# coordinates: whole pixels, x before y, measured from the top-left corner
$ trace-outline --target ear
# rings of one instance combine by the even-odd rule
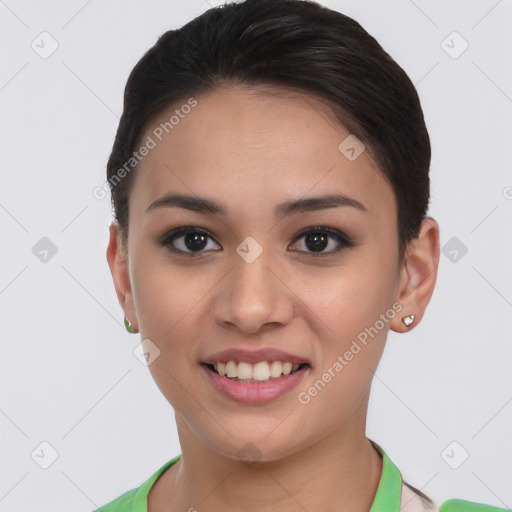
[[[110,232],[110,237],[106,253],[107,259],[113,279],[117,296],[124,313],[132,325],[134,332],[138,332],[138,322],[135,310],[131,285],[129,277],[128,260],[128,255],[122,250],[120,225],[116,222],[112,222],[109,228]]]
[[[422,222],[418,236],[410,242],[406,250],[400,275],[397,299],[404,308],[391,320],[390,328],[396,332],[406,332],[418,324],[421,320],[432,295],[435,286],[440,255],[439,240],[439,225],[433,218],[427,217]],[[412,314],[416,317],[411,327],[406,327],[402,321],[403,317]]]

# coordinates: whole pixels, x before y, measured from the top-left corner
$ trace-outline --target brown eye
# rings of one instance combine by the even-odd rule
[[[304,253],[313,256],[330,256],[336,254],[345,248],[352,247],[355,245],[349,237],[340,231],[326,227],[318,226],[304,231],[294,239],[295,244],[304,246],[304,248],[296,249],[292,249],[292,252]],[[168,249],[170,252],[190,256],[198,256],[213,251],[218,251],[215,246],[219,247],[208,232],[200,228],[191,226],[177,228],[166,233],[160,240],[160,244]],[[297,240],[305,239],[303,243],[297,244]],[[213,244],[209,244],[210,239]]]
[[[208,249],[208,239],[211,239],[210,235],[205,231],[201,229],[193,227],[180,227],[165,234],[160,241],[160,245],[167,247],[171,252],[182,253],[189,255],[202,254],[207,247]]]
[[[315,227],[304,232],[294,239],[297,240],[304,239],[303,245],[305,249],[294,250],[297,252],[304,252],[313,256],[327,256],[335,254],[339,252],[346,247],[351,247],[355,245],[347,235],[337,230],[325,227]],[[325,251],[325,249],[330,247],[330,250]]]

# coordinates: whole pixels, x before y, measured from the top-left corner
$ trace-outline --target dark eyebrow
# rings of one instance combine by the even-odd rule
[[[275,215],[281,218],[299,213],[321,210],[344,206],[349,206],[367,212],[366,207],[358,201],[342,194],[331,194],[322,196],[287,201],[276,206],[275,211]],[[222,205],[214,200],[183,194],[168,193],[156,200],[147,208],[146,213],[159,208],[172,207],[178,207],[202,213],[226,215],[227,211]]]
[[[366,208],[361,202],[340,193],[295,200],[287,201],[276,206],[275,213],[277,217],[284,217],[295,214],[344,206],[348,206],[353,207],[362,211],[367,212]]]
[[[147,208],[146,213],[157,208],[174,207],[178,207],[202,213],[208,213],[226,215],[227,212],[221,204],[213,200],[184,194],[179,194],[169,193],[156,200]]]

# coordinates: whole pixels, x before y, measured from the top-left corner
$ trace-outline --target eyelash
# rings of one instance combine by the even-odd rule
[[[326,252],[319,253],[304,251],[300,251],[294,250],[293,252],[310,255],[314,257],[324,257],[331,256],[340,252],[345,248],[349,248],[356,245],[351,238],[342,232],[331,228],[320,226],[316,226],[302,231],[294,238],[293,243],[310,234],[326,234],[337,241],[339,245],[336,249]],[[187,226],[174,229],[164,234],[159,240],[160,245],[167,248],[170,252],[191,257],[198,257],[205,253],[200,251],[194,252],[185,251],[171,247],[171,243],[180,237],[189,234],[200,234],[213,239],[204,229],[191,226]]]

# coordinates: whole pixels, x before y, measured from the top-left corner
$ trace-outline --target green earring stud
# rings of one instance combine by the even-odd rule
[[[125,315],[124,319],[124,323],[127,331],[131,333],[134,333],[134,331],[130,322]]]

